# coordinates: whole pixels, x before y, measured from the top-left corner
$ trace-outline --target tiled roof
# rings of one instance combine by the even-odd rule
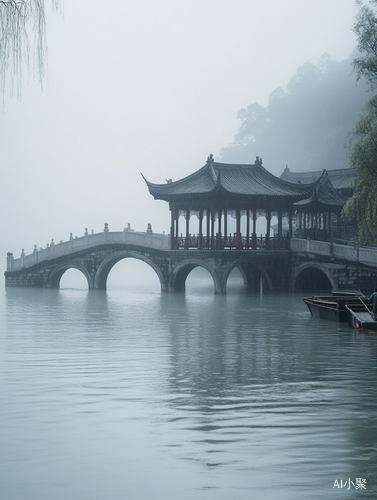
[[[321,208],[328,207],[340,207],[344,205],[347,198],[340,194],[338,190],[334,186],[330,177],[329,173],[325,169],[320,177],[317,182],[312,192],[311,196],[306,199],[300,200],[294,203],[294,207],[298,207],[302,208],[305,206],[308,208],[313,207]]]
[[[352,184],[355,177],[355,171],[349,168],[344,169],[326,170],[329,177],[334,187],[339,190],[347,190],[352,189]],[[320,178],[323,172],[324,171],[300,172],[291,172],[287,166],[286,168],[280,177],[280,179],[293,183],[305,184],[314,182]]]
[[[225,200],[229,208],[235,205],[260,208],[273,207],[286,207],[290,205],[302,209],[323,209],[343,206],[346,199],[340,192],[340,188],[335,188],[332,181],[337,182],[337,186],[345,185],[349,186],[351,177],[348,170],[313,172],[296,174],[290,173],[288,167],[280,178],[273,175],[263,167],[261,159],[257,158],[255,164],[229,164],[214,162],[211,154],[204,166],[192,174],[175,182],[170,180],[163,184],[155,184],[148,181],[143,177],[153,198],[167,201],[178,207],[186,204],[194,210],[204,206],[209,201],[216,204]]]
[[[184,195],[203,195],[222,190],[232,195],[261,196],[276,197],[274,196],[295,197],[302,197],[311,193],[312,189],[312,184],[308,185],[302,185],[289,182],[275,176],[266,170],[262,165],[261,161],[257,158],[256,163],[251,165],[241,164],[228,164],[220,163],[209,160],[202,168],[190,175],[184,178],[174,182],[169,182],[162,184],[153,184],[145,179],[149,190],[155,199],[164,199],[168,201],[173,198]]]

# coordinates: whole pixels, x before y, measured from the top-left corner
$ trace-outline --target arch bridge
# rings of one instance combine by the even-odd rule
[[[12,253],[8,253],[5,280],[6,286],[59,288],[61,278],[66,271],[73,268],[81,271],[87,281],[89,289],[106,289],[107,278],[114,265],[124,258],[134,258],[143,261],[153,269],[159,278],[162,292],[180,292],[185,290],[186,278],[193,269],[199,266],[207,270],[213,280],[215,293],[225,293],[228,278],[233,269],[238,268],[248,289],[252,291],[264,290],[279,291],[299,291],[307,289],[330,290],[361,289],[367,292],[377,285],[377,250],[310,240],[290,239],[290,249],[282,250],[251,249],[243,250],[230,249],[218,250],[170,250],[170,237],[163,234],[154,234],[150,228],[145,232],[135,232],[128,228],[120,232],[110,232],[106,223],[104,232],[89,235],[86,230],[83,237],[75,238],[71,235],[70,240],[56,244],[52,241],[44,250],[35,248],[33,254],[25,255],[23,251],[20,258],[15,259]]]

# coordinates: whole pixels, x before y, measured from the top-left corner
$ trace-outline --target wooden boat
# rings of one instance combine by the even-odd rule
[[[372,313],[364,302],[360,300],[359,303],[352,303],[346,304],[347,315],[348,317],[348,322],[350,326],[356,329],[371,331],[377,332],[377,322],[374,318]]]
[[[336,291],[330,296],[316,296],[303,298],[312,316],[318,317],[324,319],[341,322],[345,322],[348,321],[348,315],[346,307],[347,304],[361,304],[360,297],[365,298],[358,290],[353,292],[340,292],[339,295]]]

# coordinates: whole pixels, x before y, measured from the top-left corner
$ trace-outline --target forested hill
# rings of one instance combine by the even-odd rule
[[[287,164],[294,171],[306,171],[328,169],[345,168],[349,167],[348,154],[348,133],[352,130],[359,115],[363,110],[364,104],[371,96],[364,81],[360,80],[357,84],[352,62],[356,54],[352,54],[349,59],[341,62],[332,61],[328,55],[323,55],[317,65],[308,62],[301,66],[290,80],[284,91],[280,86],[270,94],[268,106],[264,107],[255,102],[240,110],[238,114],[241,124],[233,143],[220,151],[220,161],[234,163],[253,163],[256,156],[262,157],[264,166],[275,175],[280,175]]]

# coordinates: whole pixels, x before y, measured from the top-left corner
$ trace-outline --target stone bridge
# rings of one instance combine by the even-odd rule
[[[23,251],[20,258],[14,259],[13,254],[8,253],[5,280],[6,286],[59,288],[61,276],[69,269],[74,268],[82,272],[87,280],[89,289],[106,289],[107,278],[113,266],[123,258],[134,258],[143,261],[153,269],[159,278],[162,292],[177,292],[184,291],[186,278],[193,269],[199,266],[207,270],[213,279],[215,293],[225,293],[228,278],[233,269],[238,268],[249,290],[256,291],[260,289],[275,291],[327,290],[361,289],[367,293],[377,285],[377,250],[369,248],[361,248],[311,240],[291,239],[289,250],[237,250],[233,249],[221,250],[170,250],[170,238],[163,234],[154,234],[150,227],[145,233],[132,231],[128,228],[120,232],[110,232],[106,223],[103,233],[90,234],[86,231],[84,237],[74,238],[57,244],[53,242],[44,249],[35,248],[33,254],[25,255]]]

